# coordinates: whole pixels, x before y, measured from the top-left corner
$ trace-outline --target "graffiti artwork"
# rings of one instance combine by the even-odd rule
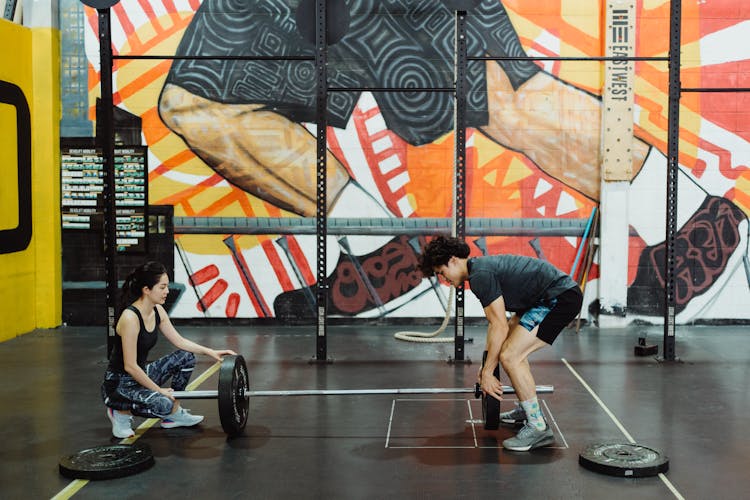
[[[181,56],[173,60],[117,60],[114,69],[114,104],[142,118],[142,137],[149,150],[149,203],[174,205],[176,217],[315,217],[316,209],[315,66],[309,0],[120,1],[113,9],[113,50],[118,54]],[[587,219],[601,200],[601,148],[602,124],[602,62],[579,59],[602,56],[602,1],[540,2],[481,0],[465,14],[469,57],[540,57],[573,56],[579,60],[470,60],[467,68],[466,217],[497,219]],[[453,86],[455,14],[446,0],[338,0],[329,2],[328,77],[328,126],[328,217],[362,219],[451,217],[453,206],[453,94],[443,91],[366,91],[361,89],[444,89]],[[750,318],[750,267],[747,262],[749,195],[747,108],[740,93],[694,93],[681,98],[677,258],[678,322]],[[176,234],[175,279],[196,291],[184,294],[171,314],[176,317],[276,317],[284,320],[314,317],[316,241],[311,235],[230,234]],[[666,62],[635,62],[632,161],[628,216],[630,225],[627,312],[632,318],[659,322],[663,308],[668,70]],[[416,268],[421,238],[402,236],[328,235],[329,313],[338,316],[442,317],[441,289],[421,278]],[[749,26],[732,0],[683,4],[683,85],[728,87],[744,80],[750,53],[733,41],[748,35]],[[581,237],[539,235],[489,236],[472,251],[543,256],[562,270],[571,270]],[[669,1],[636,1],[636,56],[661,57],[669,50]],[[96,12],[87,10],[91,103],[98,92]],[[599,273],[596,258],[586,273],[585,309],[595,310]],[[480,305],[469,300],[465,314],[482,316]]]

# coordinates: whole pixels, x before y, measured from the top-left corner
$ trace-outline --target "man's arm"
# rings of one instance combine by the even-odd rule
[[[485,314],[489,322],[488,327],[486,343],[487,357],[481,373],[481,385],[482,389],[485,393],[493,396],[498,399],[502,399],[502,383],[492,374],[499,363],[499,358],[501,347],[505,341],[509,331],[509,327],[506,316],[505,299],[501,296],[484,308]]]

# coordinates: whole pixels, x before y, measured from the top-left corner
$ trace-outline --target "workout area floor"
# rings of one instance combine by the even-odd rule
[[[58,473],[60,458],[85,448],[116,443],[98,393],[106,356],[104,327],[72,327],[37,331],[0,344],[3,382],[0,386],[0,499],[75,498],[244,498],[393,499],[407,498],[660,499],[736,499],[749,497],[750,436],[748,432],[750,359],[745,327],[677,327],[676,353],[681,362],[660,363],[653,357],[636,357],[633,352],[639,336],[648,333],[648,342],[661,345],[662,327],[565,330],[554,345],[531,356],[536,383],[554,385],[554,393],[539,395],[543,408],[556,433],[556,446],[523,453],[504,451],[500,442],[514,433],[510,427],[488,432],[483,429],[481,403],[470,394],[263,397],[251,398],[248,422],[242,437],[228,439],[221,429],[216,400],[186,400],[185,406],[207,418],[195,428],[162,429],[153,421],[135,418],[136,440],[150,445],[156,465],[130,477],[97,481],[69,480]],[[231,348],[246,357],[252,390],[473,387],[481,358],[486,330],[483,326],[467,326],[466,356],[472,364],[446,362],[453,354],[453,344],[418,344],[394,340],[391,334],[403,328],[388,326],[329,326],[328,351],[331,364],[310,363],[315,354],[315,332],[313,326],[181,326],[183,335],[206,345]],[[578,465],[579,454],[588,443],[626,442],[630,440],[659,450],[670,459],[668,473],[646,478],[614,477],[590,471]],[[212,360],[200,356],[193,380],[212,367]],[[218,377],[215,373],[193,389],[216,389]],[[171,345],[161,338],[152,355],[165,354]],[[510,408],[513,397],[509,394],[500,409]]]

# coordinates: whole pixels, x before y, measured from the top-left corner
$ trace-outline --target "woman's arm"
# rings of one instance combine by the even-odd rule
[[[234,351],[228,349],[218,350],[212,349],[194,342],[181,336],[172,323],[165,309],[160,305],[156,305],[161,319],[159,328],[166,338],[177,348],[183,350],[197,354],[208,356],[220,362],[225,355],[237,355]]]
[[[171,398],[171,390],[163,389],[156,384],[137,363],[137,344],[140,327],[140,323],[137,316],[131,311],[125,310],[122,314],[117,326],[116,330],[122,339],[122,346],[124,367],[125,371],[135,379],[139,384],[147,389],[164,394]]]

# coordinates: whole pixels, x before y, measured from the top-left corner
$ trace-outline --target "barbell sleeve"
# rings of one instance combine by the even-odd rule
[[[475,389],[471,388],[385,388],[381,389],[331,389],[309,390],[263,390],[245,391],[244,396],[249,397],[303,396],[329,396],[395,394],[452,394],[475,393]],[[177,399],[218,399],[218,390],[197,390],[195,391],[175,391],[172,395]],[[536,393],[553,393],[555,388],[551,385],[536,385]],[[503,394],[515,394],[515,389],[511,386],[503,386]]]

